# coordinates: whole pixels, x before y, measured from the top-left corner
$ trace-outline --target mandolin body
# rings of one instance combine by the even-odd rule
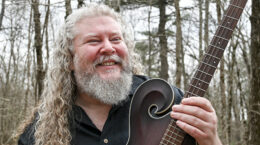
[[[159,79],[153,79],[145,82],[138,88],[132,100],[130,110],[129,133],[129,137],[127,145],[159,145],[163,137],[166,130],[172,119],[169,114],[169,110],[170,111],[174,101],[174,92],[169,84],[163,80]],[[186,135],[183,142],[178,145],[194,145],[196,144],[194,139],[188,135]],[[167,144],[174,145],[169,143]]]

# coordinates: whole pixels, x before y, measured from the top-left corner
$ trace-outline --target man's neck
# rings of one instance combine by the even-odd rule
[[[76,101],[76,105],[80,106],[85,112],[100,131],[102,131],[104,125],[108,117],[109,112],[112,107],[112,105],[106,104],[98,100],[97,99],[86,94],[82,94],[84,93],[80,94],[79,95]]]

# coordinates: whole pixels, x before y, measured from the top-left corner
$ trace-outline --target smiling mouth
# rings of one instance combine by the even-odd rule
[[[99,65],[105,66],[109,66],[117,64],[116,62],[104,62]]]
[[[100,63],[96,66],[110,66],[120,64],[117,62],[103,62],[101,63]]]

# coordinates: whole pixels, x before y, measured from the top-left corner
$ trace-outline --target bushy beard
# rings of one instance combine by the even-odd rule
[[[110,80],[105,80],[100,77],[97,73],[90,73],[86,72],[82,73],[78,73],[76,78],[78,86],[80,91],[87,94],[92,97],[97,99],[102,102],[106,104],[114,105],[118,104],[124,100],[126,100],[128,96],[128,94],[131,88],[132,82],[132,73],[130,70],[130,66],[125,64],[123,64],[123,69],[119,78]],[[114,73],[112,69],[110,73]]]

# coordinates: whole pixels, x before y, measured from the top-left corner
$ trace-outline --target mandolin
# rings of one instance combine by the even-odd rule
[[[176,121],[170,117],[169,112],[174,101],[174,92],[171,87],[166,81],[159,79],[152,79],[143,83],[136,91],[132,100],[130,109],[129,114],[129,137],[127,145],[195,145],[196,143],[195,139],[194,139],[182,130],[176,125]],[[194,96],[198,96],[203,97],[207,89],[220,60],[229,41],[246,4],[247,0],[231,0],[231,1],[223,17],[221,22],[218,27],[216,32],[207,49],[196,70],[189,86],[184,95],[184,98]]]

